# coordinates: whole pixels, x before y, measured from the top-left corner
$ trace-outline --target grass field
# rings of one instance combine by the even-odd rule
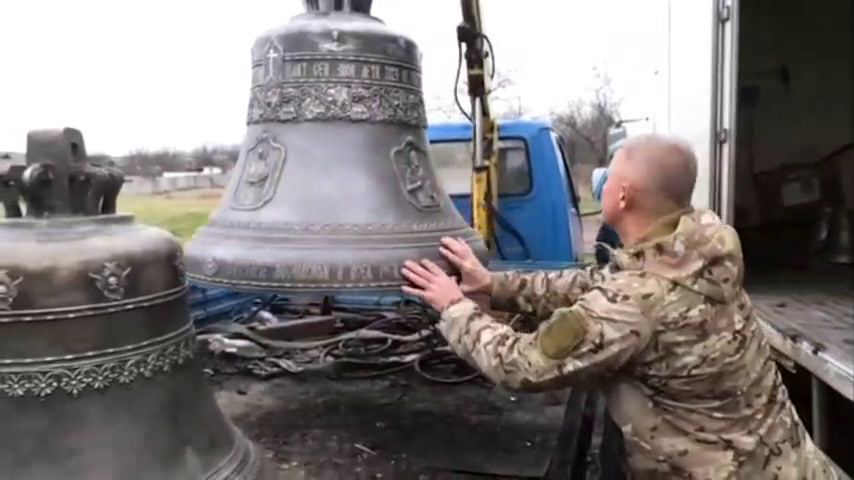
[[[582,196],[579,203],[579,209],[581,215],[587,215],[599,212],[601,208],[599,202],[595,201],[595,200],[588,196]]]
[[[155,195],[120,195],[118,202],[118,211],[135,214],[138,222],[156,226],[166,229],[183,241],[188,240],[196,229],[207,222],[209,214],[219,203],[222,192],[220,189],[206,189]]]
[[[156,226],[166,229],[183,241],[188,240],[198,227],[205,224],[211,211],[219,204],[222,193],[222,189],[206,189],[154,195],[121,195],[118,202],[120,211],[135,214],[138,222]],[[599,204],[585,195],[581,200],[580,205],[581,215],[599,211]]]

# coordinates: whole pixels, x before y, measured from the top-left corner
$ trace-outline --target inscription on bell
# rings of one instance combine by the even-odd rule
[[[280,55],[278,49],[274,46],[270,46],[265,54],[263,61],[259,60],[256,64],[262,67],[263,74],[256,84],[277,83],[302,83],[314,81],[322,81],[363,82],[389,84],[410,89],[421,89],[421,76],[416,65],[396,64],[342,57],[334,59],[302,59],[294,55]]]
[[[308,77],[307,71],[308,69],[308,64],[303,62],[297,63],[289,63],[285,64],[285,78],[304,78]]]
[[[374,64],[375,65],[362,65],[362,74],[361,76],[363,79],[380,80],[381,76],[382,66]]]
[[[359,285],[369,283],[391,282],[399,280],[399,270],[401,266],[397,264],[354,264],[350,265],[332,264],[312,264],[298,263],[274,265],[267,263],[258,263],[250,262],[221,265],[217,274],[259,282],[303,283],[322,284],[348,284]]]
[[[396,82],[400,80],[400,69],[394,67],[390,67],[386,66],[384,69],[384,80]]]
[[[336,67],[336,77],[351,78],[356,76],[356,65],[352,63],[339,63]]]

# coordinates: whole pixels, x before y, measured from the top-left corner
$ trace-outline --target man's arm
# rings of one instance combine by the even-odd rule
[[[452,349],[494,382],[510,389],[534,391],[563,387],[596,376],[615,372],[646,346],[654,328],[648,314],[656,303],[662,300],[664,290],[658,280],[636,273],[620,273],[582,295],[572,307],[556,309],[535,333],[517,333],[510,327],[496,322],[471,301],[465,300],[453,305],[443,312],[439,327]]]
[[[548,317],[556,308],[569,306],[590,289],[592,285],[600,279],[602,274],[597,266],[589,266],[584,268],[548,272],[542,271],[526,273],[516,271],[492,273],[491,279],[490,309],[514,313],[532,314],[540,318]]]

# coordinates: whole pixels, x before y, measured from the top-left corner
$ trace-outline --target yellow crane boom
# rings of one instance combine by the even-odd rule
[[[479,0],[461,0],[462,22],[457,28],[457,38],[466,66],[468,95],[471,103],[470,118],[473,126],[472,171],[471,189],[472,205],[472,224],[474,229],[480,233],[491,252],[495,246],[494,213],[498,203],[497,180],[498,142],[498,125],[492,115],[489,98],[492,77],[494,73],[494,56],[489,39],[484,33]]]

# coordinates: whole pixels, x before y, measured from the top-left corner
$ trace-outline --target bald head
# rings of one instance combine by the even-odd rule
[[[644,207],[660,213],[677,208],[684,208],[690,206],[697,175],[697,161],[693,151],[689,145],[676,139],[656,134],[649,134],[628,138],[615,155],[611,170],[634,186],[638,194],[638,200]]]

